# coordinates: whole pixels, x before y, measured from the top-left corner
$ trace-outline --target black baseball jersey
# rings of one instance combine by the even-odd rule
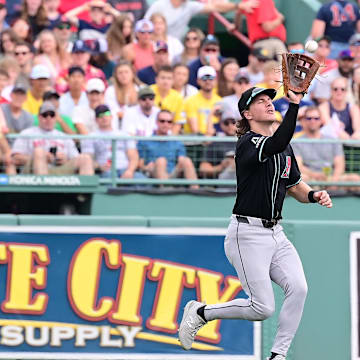
[[[269,137],[265,136],[249,131],[238,139],[237,143],[235,156],[237,183],[237,195],[233,213],[240,215],[256,217],[269,220],[274,219],[280,219],[283,203],[287,189],[297,184],[301,181],[301,175],[291,145],[287,145],[286,149],[281,153],[268,157],[262,152],[264,145]]]

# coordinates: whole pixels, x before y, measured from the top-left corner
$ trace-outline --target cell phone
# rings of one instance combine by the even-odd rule
[[[49,152],[55,156],[56,156],[57,148],[58,147],[50,147]]]

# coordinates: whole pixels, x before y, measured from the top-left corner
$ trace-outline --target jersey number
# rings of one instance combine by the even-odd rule
[[[332,18],[331,25],[335,27],[339,27],[341,26],[343,22],[351,21],[355,21],[356,19],[353,6],[350,4],[346,4],[346,6],[340,9],[341,8],[335,4],[330,7],[330,9],[332,13]]]

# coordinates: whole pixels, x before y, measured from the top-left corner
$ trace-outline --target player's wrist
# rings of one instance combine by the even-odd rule
[[[315,191],[311,190],[312,191],[309,191],[308,195],[308,199],[310,203],[315,203],[317,202],[315,198],[314,199],[314,195]]]

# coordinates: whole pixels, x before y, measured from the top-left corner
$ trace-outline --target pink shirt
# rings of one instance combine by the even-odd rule
[[[134,43],[133,46],[134,53],[135,57],[134,64],[136,71],[138,71],[146,67],[151,66],[154,64],[153,54],[153,50],[152,47],[147,48],[145,49],[139,46],[138,43]]]

